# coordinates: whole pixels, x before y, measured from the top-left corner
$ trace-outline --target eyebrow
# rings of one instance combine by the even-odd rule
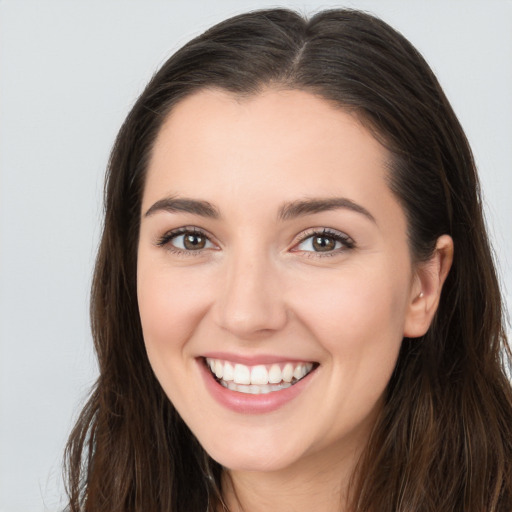
[[[205,217],[216,219],[220,218],[220,214],[217,208],[207,201],[184,198],[169,197],[160,200],[155,203],[146,211],[145,216],[146,217],[150,216],[160,211],[171,212],[186,212]]]
[[[339,209],[347,209],[363,215],[376,224],[376,220],[370,212],[362,206],[347,198],[335,197],[337,198],[309,198],[286,203],[279,209],[278,216],[279,220],[284,221],[299,217]],[[145,217],[150,216],[160,211],[169,212],[185,212],[204,217],[215,219],[219,219],[221,216],[218,209],[208,201],[185,198],[169,197],[157,201],[146,211]]]
[[[340,209],[347,209],[363,215],[375,224],[376,222],[374,217],[367,209],[347,198],[336,197],[334,198],[315,198],[293,201],[282,206],[279,211],[278,216],[279,220],[288,220],[294,218],[333,210]]]

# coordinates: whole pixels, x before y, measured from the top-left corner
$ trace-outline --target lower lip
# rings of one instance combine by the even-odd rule
[[[283,406],[298,396],[308,385],[315,370],[295,384],[285,389],[264,394],[250,394],[234,391],[224,387],[218,382],[206,366],[203,359],[199,359],[198,362],[204,381],[208,390],[216,401],[223,406],[235,412],[245,414],[262,414],[271,412],[276,410]]]

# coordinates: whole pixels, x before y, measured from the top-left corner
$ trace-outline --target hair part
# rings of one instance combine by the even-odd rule
[[[163,392],[152,371],[145,350],[137,305],[136,272],[138,234],[145,177],[153,145],[164,120],[180,100],[205,88],[217,88],[245,97],[260,93],[266,86],[308,91],[355,115],[389,151],[389,185],[406,212],[411,253],[417,262],[428,260],[440,235],[449,234],[455,242],[454,264],[445,284],[438,311],[427,334],[419,339],[404,339],[396,368],[387,389],[386,402],[352,480],[351,495],[354,512],[390,512],[423,511],[508,512],[512,507],[512,393],[505,369],[511,358],[503,327],[500,292],[483,218],[478,179],[469,144],[450,105],[427,63],[404,37],[378,18],[353,10],[324,10],[308,20],[287,9],[272,9],[240,15],[216,25],[175,53],[156,73],[132,109],[118,134],[109,162],[105,192],[105,223],[94,274],[91,299],[91,322],[100,375],[89,400],[70,437],[66,453],[69,476],[70,511],[118,512],[215,510],[222,502],[220,482],[221,467],[205,453]]]

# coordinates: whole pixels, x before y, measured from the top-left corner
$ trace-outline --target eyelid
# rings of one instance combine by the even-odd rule
[[[350,236],[343,232],[329,228],[322,227],[320,228],[311,228],[300,234],[293,244],[290,252],[302,252],[307,253],[308,256],[317,257],[333,256],[354,248],[356,245],[354,241]],[[310,238],[315,237],[315,236],[320,237],[332,238],[336,241],[341,243],[343,247],[329,251],[322,252],[320,251],[308,251],[296,248]]]
[[[207,250],[212,250],[212,247],[207,247],[195,250],[186,250],[178,248],[171,243],[172,240],[180,236],[188,234],[198,235],[203,237],[217,249],[219,244],[214,241],[214,237],[205,230],[196,226],[183,226],[166,232],[155,241],[155,245],[165,248],[171,252],[181,255],[189,256],[193,256],[201,254]]]
[[[319,227],[307,229],[294,239],[290,252],[301,252],[306,254],[311,257],[322,257],[333,256],[354,248],[356,245],[353,239],[345,233],[331,228]],[[207,250],[212,250],[212,247],[207,247],[195,250],[187,250],[181,249],[175,246],[170,242],[177,237],[188,234],[195,234],[206,238],[207,241],[214,246],[213,250],[219,250],[219,245],[211,234],[205,230],[196,226],[183,226],[166,232],[155,241],[155,245],[166,248],[168,250],[179,255],[192,256],[196,256],[201,254]],[[301,244],[313,236],[331,238],[342,244],[342,247],[329,251],[309,251],[296,248]]]

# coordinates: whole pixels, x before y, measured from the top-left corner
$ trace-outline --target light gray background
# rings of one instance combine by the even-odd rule
[[[0,512],[57,511],[62,491],[60,480],[62,447],[96,372],[88,324],[88,291],[100,227],[102,180],[110,146],[125,115],[151,75],[172,51],[214,23],[230,15],[251,9],[279,4],[265,1],[112,1],[43,1],[0,1]],[[425,56],[437,74],[469,137],[480,169],[488,217],[505,290],[512,294],[512,207],[512,2],[508,0],[454,0],[394,1],[280,2],[308,13],[332,6],[351,6],[373,11],[404,33]]]

